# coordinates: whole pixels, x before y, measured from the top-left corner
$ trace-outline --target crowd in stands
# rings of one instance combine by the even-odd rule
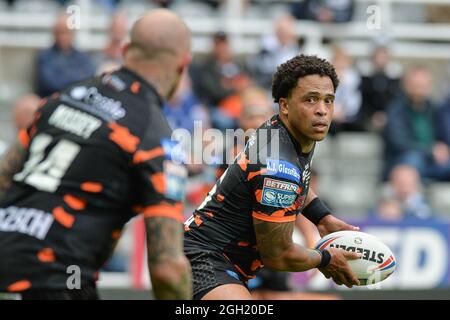
[[[396,221],[410,217],[424,219],[432,218],[435,213],[427,202],[424,187],[432,181],[450,182],[450,95],[442,101],[432,101],[431,94],[433,84],[431,71],[424,66],[415,65],[401,73],[393,72],[392,64],[400,64],[391,58],[389,43],[376,43],[372,50],[370,72],[362,72],[353,58],[339,44],[331,45],[331,59],[341,80],[336,93],[334,120],[330,132],[333,137],[343,132],[369,132],[379,135],[384,141],[384,169],[379,181],[386,186],[376,206],[369,211],[371,215],[381,220]],[[295,31],[295,19],[308,19],[326,22],[345,22],[351,20],[354,2],[350,0],[306,1],[292,5],[292,15],[285,15],[275,20],[273,34],[261,39],[260,51],[253,55],[243,57],[234,55],[229,35],[223,32],[216,32],[211,39],[211,50],[209,54],[195,57],[194,61],[173,98],[165,104],[163,111],[173,129],[182,128],[192,132],[194,128],[194,121],[201,121],[204,128],[214,127],[222,130],[257,126],[245,121],[259,121],[277,110],[276,105],[267,106],[271,93],[271,79],[277,65],[303,52],[301,39],[297,38]],[[35,95],[28,95],[18,100],[12,116],[18,130],[31,121],[30,116],[39,103],[39,97],[43,98],[79,80],[114,70],[121,65],[121,48],[126,39],[129,26],[128,17],[120,12],[112,15],[109,31],[109,41],[102,51],[94,53],[81,52],[75,47],[73,31],[66,26],[67,15],[58,18],[53,29],[54,45],[38,52],[36,58],[36,68]],[[208,189],[201,189],[202,195],[187,194],[193,205],[197,204]],[[110,9],[116,8],[120,0],[97,0]],[[208,169],[191,166],[191,176],[202,174]],[[172,1],[154,0],[157,5],[170,6]],[[205,1],[216,7],[221,1]],[[5,144],[0,142],[0,154]],[[60,0],[61,6],[67,2]]]

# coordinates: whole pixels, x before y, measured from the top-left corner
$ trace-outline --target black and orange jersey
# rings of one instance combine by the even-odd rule
[[[183,163],[183,154],[175,141],[171,140],[172,132],[161,110],[162,102],[156,91],[150,84],[128,69],[123,69],[78,83],[43,101],[30,128],[19,133],[20,142],[27,148],[26,161],[21,172],[15,174],[13,184],[0,208],[0,291],[16,291],[30,288],[65,289],[67,280],[73,274],[73,270],[80,270],[81,281],[93,283],[97,272],[109,257],[126,222],[137,213],[142,213],[147,217],[159,216],[184,221],[182,207],[187,173]]]
[[[253,223],[253,218],[271,222],[293,222],[303,207],[309,186],[311,161],[313,153],[303,154],[299,144],[276,115],[264,123],[249,139],[245,147],[222,175],[200,206],[185,223],[185,251],[208,250],[219,252],[229,261],[244,280],[254,277],[255,273],[263,266],[258,252]]]

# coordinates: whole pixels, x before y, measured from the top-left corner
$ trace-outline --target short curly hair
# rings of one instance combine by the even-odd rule
[[[310,75],[328,76],[331,80],[334,87],[334,92],[337,89],[339,82],[334,66],[326,60],[313,55],[305,55],[301,54],[296,56],[293,58],[278,66],[277,70],[273,77],[272,88],[272,95],[275,102],[278,103],[281,98],[286,98],[290,95],[292,90],[297,86],[298,79]]]

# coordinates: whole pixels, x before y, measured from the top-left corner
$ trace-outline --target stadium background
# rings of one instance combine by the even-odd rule
[[[294,274],[292,279],[295,289],[301,291],[333,291],[345,298],[384,298],[403,299],[426,298],[450,298],[450,265],[448,257],[450,242],[450,181],[426,180],[421,189],[432,214],[412,220],[406,215],[393,219],[376,217],[377,208],[389,190],[389,181],[382,181],[384,142],[382,131],[369,127],[359,132],[339,131],[319,144],[314,161],[314,168],[319,174],[318,192],[334,209],[337,216],[362,226],[363,230],[377,235],[394,250],[398,261],[398,268],[394,276],[372,290],[336,288],[319,275]],[[420,65],[429,69],[434,80],[430,95],[437,107],[444,104],[450,92],[450,0],[357,0],[352,1],[335,1],[343,6],[352,3],[351,16],[338,22],[320,22],[313,19],[295,19],[293,32],[299,43],[298,52],[317,54],[332,59],[336,44],[351,57],[351,67],[362,77],[371,75],[371,54],[376,46],[388,46],[391,57],[388,69],[390,76],[401,78],[407,68]],[[0,0],[0,140],[5,146],[14,138],[16,130],[11,119],[12,107],[19,97],[36,91],[36,53],[52,45],[52,28],[58,13],[68,7],[71,14],[80,14],[80,29],[75,31],[75,48],[93,55],[108,44],[108,29],[114,10],[119,10],[128,17],[129,25],[145,10],[160,6],[157,1],[143,0],[110,1],[82,0],[69,2],[50,0]],[[262,49],[273,38],[276,21],[306,1],[236,0],[212,1],[175,0],[171,1],[160,1],[183,17],[193,32],[194,68],[212,51],[213,37],[227,39],[237,65],[247,65],[239,72],[251,74],[251,64],[257,62]],[[148,279],[144,264],[144,237],[141,221],[131,221],[113,260],[101,275],[99,284],[104,298],[147,298]],[[210,168],[195,169],[189,182],[187,217],[212,181]],[[204,114],[199,118],[214,124],[214,113],[218,108],[203,104]],[[201,68],[197,68],[197,77],[201,76]],[[237,84],[234,94],[241,89]],[[228,125],[220,122],[218,127]]]

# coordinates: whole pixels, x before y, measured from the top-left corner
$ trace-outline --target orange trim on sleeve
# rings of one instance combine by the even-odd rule
[[[26,280],[22,280],[14,283],[9,286],[8,285],[7,291],[10,292],[19,292],[24,291],[30,288],[31,288],[32,285],[30,281]]]
[[[248,175],[247,180],[250,180],[257,176],[267,173],[267,169],[265,168],[264,168],[260,170],[255,172],[250,172]]]
[[[170,218],[174,219],[183,223],[185,219],[183,213],[183,206],[180,202],[173,205],[166,203],[160,203],[162,204],[149,206],[145,207],[135,208],[135,210],[141,212],[144,216],[149,218],[154,217],[163,217]]]
[[[52,212],[53,215],[56,221],[57,221],[62,225],[67,228],[71,228],[73,225],[75,221],[75,217],[72,215],[68,213],[61,207],[56,207]]]
[[[24,148],[28,148],[30,142],[30,138],[26,129],[20,129],[18,135],[18,139],[20,143]]]
[[[69,207],[75,210],[82,210],[86,208],[86,204],[87,204],[86,200],[84,200],[69,194],[66,194],[63,199]]]
[[[258,202],[261,202],[262,200],[262,191],[261,189],[257,189],[255,192],[255,197]]]
[[[255,211],[253,211],[252,214],[253,218],[269,222],[294,222],[296,219],[296,215],[282,216],[283,217],[268,215]]]
[[[285,216],[286,213],[290,211],[294,211],[298,209],[299,205],[296,203],[295,203],[289,207],[278,210],[272,213],[271,215],[277,217],[281,217]]]
[[[133,161],[134,164],[138,164],[153,159],[157,157],[164,156],[164,149],[161,147],[157,147],[155,148],[147,151],[139,150],[134,154]]]

